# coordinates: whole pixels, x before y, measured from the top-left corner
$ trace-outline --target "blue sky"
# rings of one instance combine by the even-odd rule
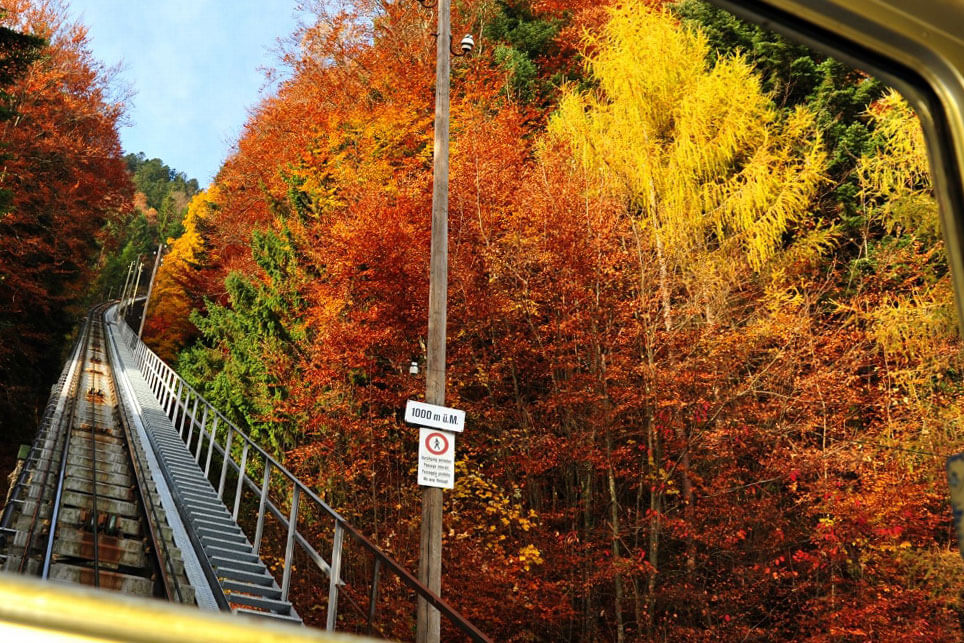
[[[278,68],[277,40],[288,36],[297,28],[296,0],[67,0],[71,15],[88,27],[92,50],[96,58],[107,65],[122,64],[121,80],[135,92],[128,108],[129,125],[119,130],[125,152],[143,152],[150,158],[159,157],[168,165],[207,186],[238,138],[250,109],[257,104],[266,80],[261,67]]]

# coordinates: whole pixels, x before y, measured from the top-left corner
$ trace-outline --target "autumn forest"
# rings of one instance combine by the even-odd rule
[[[466,431],[459,437],[455,488],[445,494],[443,595],[495,640],[960,640],[964,635],[964,581],[947,499],[943,459],[964,444],[964,361],[922,134],[913,111],[896,92],[861,72],[732,17],[698,0],[461,0],[453,5],[454,29],[476,34],[476,50],[452,61],[447,404],[466,411]],[[145,341],[203,394],[376,543],[414,571],[417,567],[421,494],[415,478],[417,430],[403,423],[404,401],[424,396],[424,377],[408,373],[411,361],[425,366],[435,67],[433,12],[410,0],[319,1],[286,50],[284,81],[257,106],[215,180],[207,187],[145,154],[123,154],[117,134],[125,99],[59,1],[0,0],[0,427],[7,452],[29,438],[79,316],[94,302],[117,295],[131,261],[167,244],[144,327]]]

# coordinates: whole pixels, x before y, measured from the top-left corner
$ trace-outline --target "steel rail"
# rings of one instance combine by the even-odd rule
[[[79,366],[70,385],[68,405],[61,419],[61,424],[64,436],[59,474],[54,498],[52,500],[48,539],[43,555],[42,579],[47,579],[49,575],[55,533],[66,470],[67,455],[69,449],[70,429],[76,406],[77,393],[82,376],[87,342],[89,341],[92,312],[90,312],[85,323],[81,352],[79,356]],[[35,525],[32,524],[28,540],[20,566],[21,574],[29,556]],[[42,494],[46,487],[46,474],[34,516],[34,523],[42,505]],[[54,461],[51,457],[47,472]]]
[[[96,430],[96,419],[93,405],[88,407],[89,420],[88,425],[90,433],[91,465],[90,469],[91,485],[91,497],[92,509],[90,518],[93,541],[93,579],[95,587],[100,587],[99,514],[98,508]],[[95,333],[93,331],[95,327],[92,319],[92,327],[88,345],[85,351],[85,363],[91,362],[90,356],[93,346]],[[87,395],[95,395],[92,386]],[[68,430],[73,431],[73,426]]]
[[[64,441],[55,495],[52,501],[47,543],[44,550],[41,579],[48,580],[53,559],[54,546],[63,494],[65,484],[72,426],[75,419],[77,400],[80,393],[79,388],[85,364],[89,361],[88,354],[92,332],[94,313],[93,309],[89,312],[85,326],[84,343],[82,348],[80,365],[71,388],[70,412],[65,414],[63,423]],[[95,569],[94,578],[95,586],[99,586],[99,568],[96,561],[97,556],[96,519],[96,477],[94,477],[93,494],[93,521],[95,561]],[[93,452],[91,466],[92,470],[97,469]],[[29,553],[29,548],[24,551],[24,561]],[[24,566],[21,562],[21,571]]]

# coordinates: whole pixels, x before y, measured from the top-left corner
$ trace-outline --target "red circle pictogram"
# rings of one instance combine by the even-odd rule
[[[446,453],[449,447],[449,440],[444,434],[437,432],[433,432],[426,436],[425,443],[426,449],[431,453],[435,455],[441,455]]]

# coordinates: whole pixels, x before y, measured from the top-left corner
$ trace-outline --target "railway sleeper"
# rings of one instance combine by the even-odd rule
[[[101,498],[130,502],[135,502],[135,494],[132,486],[122,486],[106,483],[97,482],[96,485],[96,493],[98,497],[98,505]],[[67,477],[65,480],[65,488],[69,490],[88,494],[92,494],[95,490],[95,486],[88,477]]]
[[[124,443],[123,439],[119,436],[112,433],[99,432],[94,434],[94,440],[96,443],[96,448],[99,456],[101,450],[107,450],[112,452],[123,451]],[[90,443],[91,440],[90,433],[86,431],[79,431],[75,429],[72,433],[71,438],[71,455],[76,451],[85,457],[89,457]]]
[[[98,462],[106,462],[115,461],[126,456],[126,449],[124,449],[122,442],[116,440],[112,442],[105,442],[96,446],[96,457]],[[91,459],[91,441],[89,437],[82,436],[78,437],[75,433],[71,446],[70,457],[72,462],[75,459]]]
[[[100,470],[92,472],[90,468],[72,464],[69,464],[66,471],[66,476],[71,477],[90,480],[92,476],[96,479],[98,483],[104,483],[121,487],[129,487],[134,484],[132,476],[127,472],[112,472]]]
[[[96,462],[96,468],[100,469],[106,466],[120,465],[125,472],[127,470],[126,455],[122,453],[118,454],[102,454],[98,452]],[[77,465],[83,466],[91,468],[91,460],[88,453],[82,456],[78,455],[75,457],[71,455],[71,463]]]
[[[129,476],[129,468],[125,462],[112,461],[111,463],[98,461],[98,476],[109,474],[116,474]],[[68,465],[68,474],[71,469],[90,471],[90,462],[89,458],[85,458],[83,462],[72,460]],[[38,470],[41,470],[48,464],[49,458],[45,458],[38,462]],[[59,456],[53,459],[59,467]]]
[[[149,597],[153,596],[155,583],[152,579],[112,570],[101,569],[96,573],[97,581],[100,587],[126,593]],[[62,562],[56,562],[51,565],[50,578],[56,581],[87,585],[95,585],[95,571],[89,567],[74,565]]]
[[[122,534],[128,537],[135,538],[139,538],[143,537],[143,528],[142,523],[138,520],[127,517],[112,515],[115,519],[112,531],[116,534]],[[61,509],[60,518],[65,524],[81,525],[82,524],[89,524],[90,518],[90,510],[66,507]],[[106,527],[110,520],[110,516],[99,511],[101,516],[100,521]]]
[[[103,534],[97,534],[97,560],[100,565],[115,569],[121,566],[137,569],[143,569],[149,565],[144,541],[138,539],[120,538]],[[94,535],[90,532],[82,529],[71,529],[62,524],[57,533],[57,538],[54,545],[54,555],[62,557],[73,557],[91,561],[95,561]]]
[[[127,502],[108,498],[98,498],[97,507],[99,512],[104,512],[113,514],[117,514],[124,517],[135,518],[139,517],[139,511],[137,505],[131,502]],[[65,506],[91,510],[93,509],[93,498],[88,494],[68,490],[63,493],[63,502]]]

